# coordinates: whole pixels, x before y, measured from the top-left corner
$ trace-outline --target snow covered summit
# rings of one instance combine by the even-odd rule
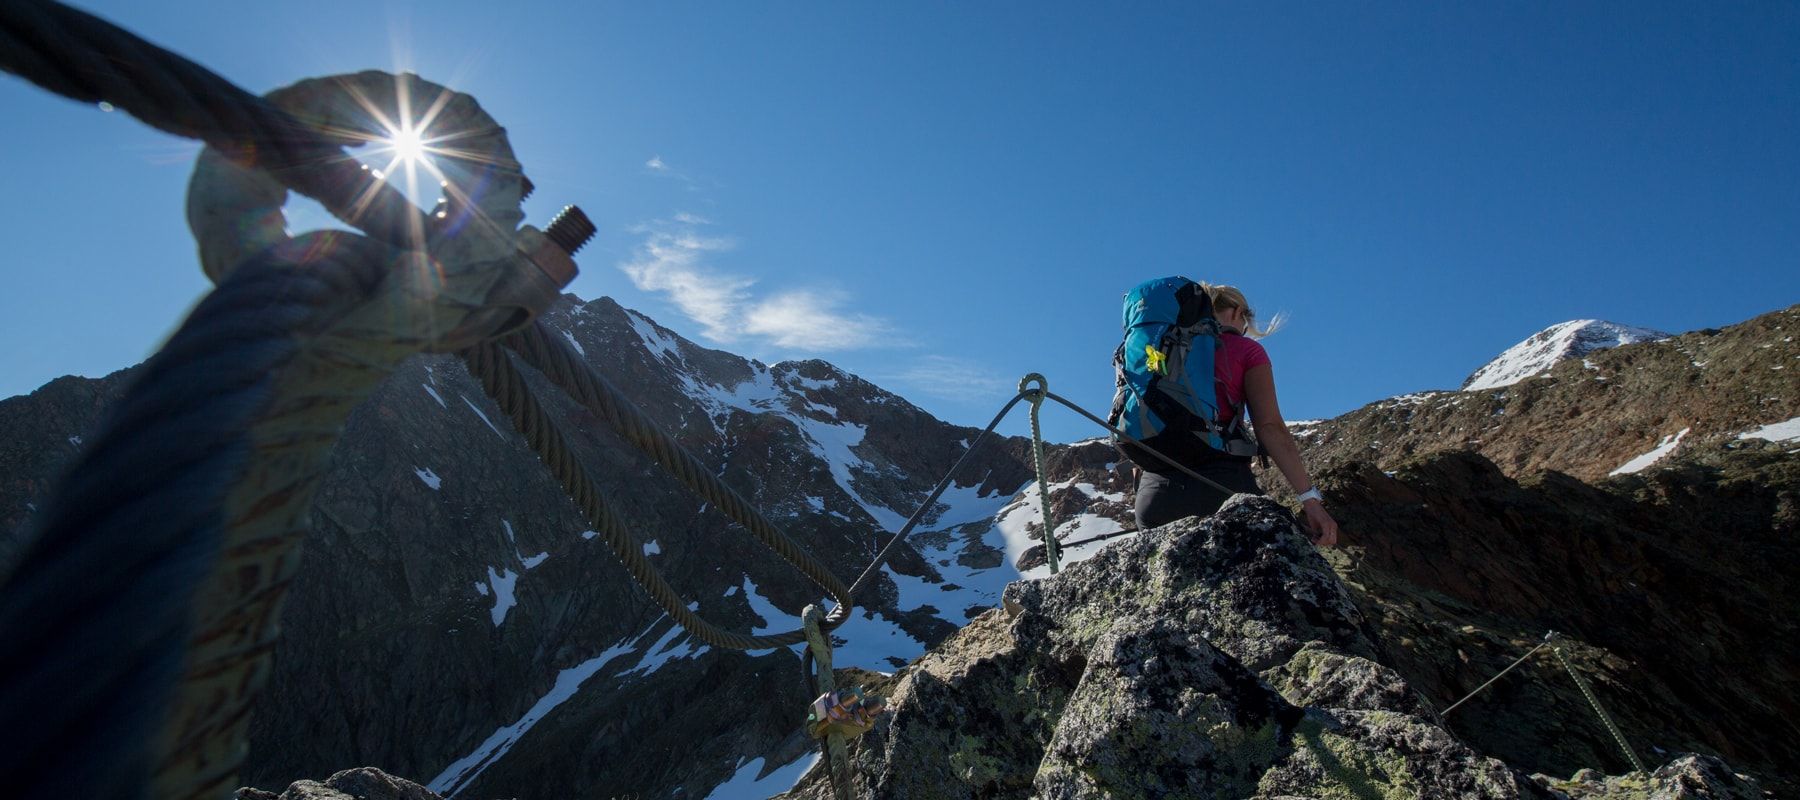
[[[1573,320],[1550,326],[1506,350],[1495,359],[1474,372],[1461,387],[1464,392],[1503,387],[1542,373],[1564,359],[1580,357],[1595,351],[1623,345],[1669,338],[1669,333],[1599,320]]]

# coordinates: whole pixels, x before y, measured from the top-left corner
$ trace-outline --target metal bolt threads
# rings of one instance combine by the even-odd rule
[[[572,205],[566,207],[553,218],[544,232],[546,237],[572,256],[596,234],[597,228],[586,215],[577,207]]]
[[[535,192],[535,185],[528,177],[521,175],[521,194],[520,198],[521,202],[529,198]]]

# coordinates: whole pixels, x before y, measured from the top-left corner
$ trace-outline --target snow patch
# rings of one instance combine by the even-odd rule
[[[656,555],[661,553],[662,551],[658,540],[654,539],[643,545],[643,555]]]
[[[465,396],[459,395],[459,397],[496,435],[504,439],[504,435],[478,407]]]
[[[512,607],[516,605],[515,589],[519,575],[508,569],[497,571],[491,566],[487,568],[489,586],[492,588],[495,604],[490,611],[491,620],[497,628],[501,625]]]
[[[1787,420],[1766,425],[1754,430],[1743,433],[1736,437],[1740,440],[1753,439],[1762,439],[1774,442],[1800,442],[1800,417],[1795,417]]]
[[[740,759],[739,765],[732,777],[712,790],[703,800],[761,800],[789,791],[820,758],[820,754],[815,751],[787,765],[775,769],[761,779],[756,776],[763,770],[764,759],[759,757],[746,762]]]
[[[859,607],[843,625],[834,631],[834,635],[845,639],[845,644],[834,649],[834,664],[841,666],[854,666],[885,673],[892,673],[895,668],[894,660],[904,663],[923,655],[927,647],[923,642],[913,637],[893,622],[873,612]],[[828,613],[831,604],[825,603]]]
[[[573,336],[569,331],[562,331],[561,334],[570,345],[576,350],[579,355],[586,357],[585,349]]]
[[[521,737],[555,708],[574,696],[582,684],[613,659],[634,651],[629,643],[612,647],[593,658],[559,672],[553,688],[517,721],[496,731],[470,754],[450,764],[426,787],[446,797],[452,797],[475,780],[483,771],[504,756]]]
[[[665,356],[676,362],[682,361],[678,345],[662,334],[651,320],[638,312],[627,309],[626,316],[633,329],[653,355]]]
[[[907,517],[864,498],[853,485],[853,472],[858,471],[874,471],[874,466],[855,454],[854,448],[861,443],[866,433],[866,426],[852,423],[832,423],[792,414],[783,414],[797,426],[814,455],[826,463],[835,482],[887,532],[896,532],[905,524]]]
[[[447,404],[438,392],[430,384],[421,384],[421,387],[442,407],[447,409]]]
[[[1028,523],[1042,524],[1042,513],[1037,484],[1033,482],[1022,489],[1020,499],[1001,512],[995,523],[1004,539],[1007,565],[1014,565],[1025,551],[1042,541],[1028,537],[1026,529]],[[1116,533],[1124,529],[1116,520],[1097,514],[1080,514],[1069,518],[1056,520],[1055,535],[1059,542],[1072,543],[1104,534]],[[1091,558],[1106,546],[1136,535],[1135,533],[1071,547],[1066,543],[1059,552],[1059,565],[1064,566]],[[1078,484],[1073,480],[1050,486],[1051,493],[1072,488],[1089,493],[1089,497],[1117,497],[1122,501],[1124,495],[1101,495],[1089,484]],[[1049,576],[1048,564],[1018,573],[1021,579],[1035,579]]]
[[[889,659],[908,661],[924,653],[925,645],[886,618],[858,608],[844,624],[833,633],[847,643],[834,649],[834,663],[843,666],[856,666],[890,673],[894,665]],[[745,596],[753,611],[764,623],[752,628],[752,635],[766,635],[781,632],[799,626],[797,615],[781,610],[759,591],[755,583],[746,575],[742,583]],[[833,606],[828,600],[820,604],[828,610]],[[735,592],[728,590],[725,596],[730,596]],[[794,645],[796,653],[801,645]]]
[[[442,479],[429,469],[415,467],[415,475],[430,488],[434,490],[440,490]]]
[[[659,639],[646,650],[644,656],[637,665],[621,674],[645,676],[655,672],[673,660],[694,658],[710,650],[707,646],[702,645],[695,647],[693,638],[680,626],[671,622],[669,628]],[[672,641],[678,636],[686,636],[678,645]]]
[[[1680,442],[1689,432],[1691,428],[1685,428],[1675,434],[1665,437],[1655,449],[1634,458],[1612,471],[1608,475],[1633,474],[1639,472],[1653,465],[1676,449]]]
[[[768,598],[761,594],[756,585],[747,575],[742,584],[746,599],[750,604],[752,612],[763,621],[762,625],[753,627],[751,634],[759,636],[779,632],[783,629],[778,622],[791,619],[798,623],[797,617],[778,608]],[[725,596],[730,597],[734,592],[735,586],[733,591],[728,591]]]
[[[992,520],[1006,505],[1010,498],[996,493],[983,495],[979,486],[958,487],[953,484],[940,495],[935,516],[931,517],[929,526],[921,526],[922,529],[943,530],[975,522]]]
[[[816,380],[804,377],[796,373],[790,373],[787,378],[789,384],[807,390],[815,391],[839,388],[839,382],[834,378],[820,379]]]

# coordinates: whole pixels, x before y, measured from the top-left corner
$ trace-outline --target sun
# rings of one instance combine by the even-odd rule
[[[395,159],[406,165],[419,164],[427,158],[427,146],[422,132],[410,125],[404,125],[391,133],[387,140]]]

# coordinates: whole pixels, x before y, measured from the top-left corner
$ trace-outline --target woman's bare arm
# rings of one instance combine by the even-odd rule
[[[1271,365],[1263,364],[1249,369],[1244,376],[1246,400],[1257,437],[1296,494],[1313,488],[1301,458],[1297,443],[1280,414]],[[1314,534],[1316,543],[1325,546],[1335,546],[1339,527],[1325,509],[1321,501],[1309,499],[1302,503],[1306,527]]]

